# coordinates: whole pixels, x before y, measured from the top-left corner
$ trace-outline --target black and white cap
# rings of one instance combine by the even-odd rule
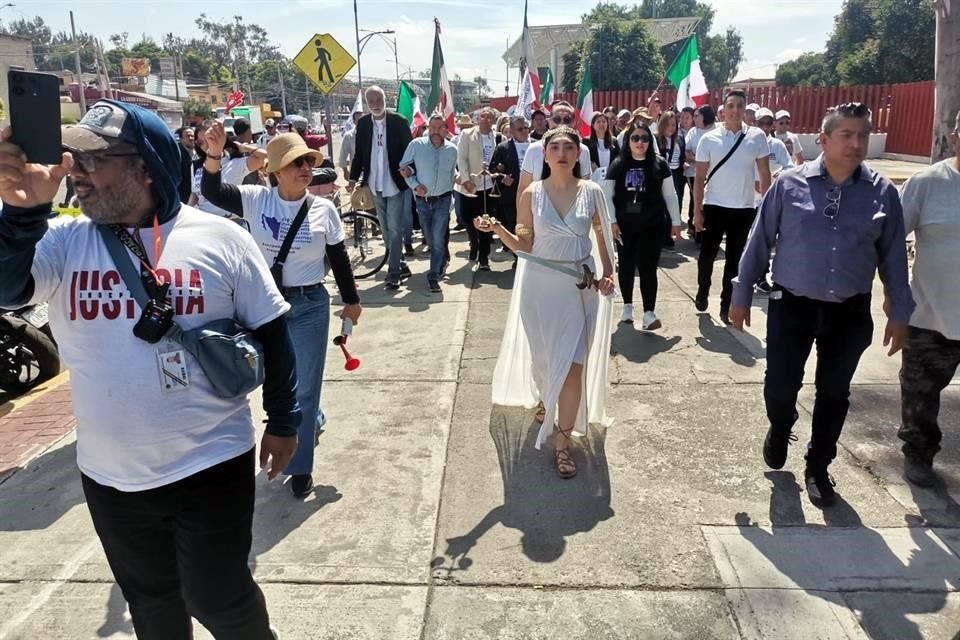
[[[128,116],[124,110],[113,104],[103,101],[99,101],[92,106],[78,124],[62,127],[62,146],[70,151],[85,152],[102,151],[123,143],[123,128]]]

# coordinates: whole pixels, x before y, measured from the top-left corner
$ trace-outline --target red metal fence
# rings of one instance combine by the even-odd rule
[[[773,87],[753,88],[748,91],[748,100],[775,111],[786,108],[791,114],[791,130],[797,133],[815,133],[819,131],[823,114],[831,106],[847,102],[865,102],[873,112],[874,132],[888,134],[885,151],[893,153],[927,156],[931,151],[934,109],[934,81],[905,84],[826,87]],[[626,108],[632,110],[645,105],[653,89],[621,91],[594,91],[593,104],[599,110],[611,105],[618,110]],[[660,89],[659,94],[664,106],[673,104],[676,98],[675,89]],[[516,103],[516,97],[492,99],[493,107],[503,110]],[[724,90],[713,90],[707,104],[722,105]],[[576,93],[560,93],[557,98],[576,104]]]

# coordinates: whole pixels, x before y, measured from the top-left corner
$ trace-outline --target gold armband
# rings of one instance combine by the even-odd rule
[[[602,231],[603,227],[601,223],[595,223],[591,225],[595,231]]]
[[[516,224],[516,233],[518,237],[525,237],[532,236],[534,233],[533,229],[525,225],[521,224]]]

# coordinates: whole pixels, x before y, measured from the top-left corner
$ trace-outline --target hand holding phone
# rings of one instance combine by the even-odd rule
[[[69,172],[73,164],[72,156],[68,153],[61,153],[59,164],[49,165],[28,163],[22,149],[11,142],[12,134],[11,128],[5,128],[0,136],[0,199],[4,204],[22,208],[30,208],[53,202],[61,182]]]

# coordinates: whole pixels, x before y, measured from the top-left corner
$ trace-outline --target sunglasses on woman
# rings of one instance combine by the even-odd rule
[[[307,155],[296,158],[291,163],[297,168],[302,168],[305,164],[311,168],[313,168],[316,164],[316,158],[311,155]]]
[[[565,117],[558,116],[554,116],[551,120],[555,125],[571,125],[573,122],[573,118],[569,116]]]
[[[644,135],[635,134],[630,136],[630,141],[634,143],[645,143],[649,144],[652,140],[650,136]]]

